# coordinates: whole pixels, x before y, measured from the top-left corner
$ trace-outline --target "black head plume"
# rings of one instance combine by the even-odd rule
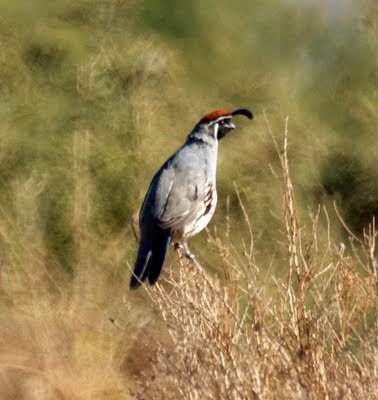
[[[253,115],[249,110],[245,109],[240,109],[233,111],[230,115],[234,116],[235,115],[243,115],[250,119],[253,119]]]

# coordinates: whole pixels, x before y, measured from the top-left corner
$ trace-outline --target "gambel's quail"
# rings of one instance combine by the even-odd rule
[[[205,228],[211,219],[217,203],[216,180],[216,172],[218,145],[218,141],[227,135],[236,126],[231,122],[232,116],[240,114],[252,119],[252,113],[245,109],[239,109],[233,112],[222,109],[206,114],[195,126],[188,136],[183,146],[165,162],[152,179],[140,211],[139,218],[140,232],[141,236],[136,261],[130,283],[130,289],[138,288],[147,278],[149,283],[154,285],[160,274],[168,247],[170,242],[185,251],[187,257],[194,259],[187,246],[187,240]]]

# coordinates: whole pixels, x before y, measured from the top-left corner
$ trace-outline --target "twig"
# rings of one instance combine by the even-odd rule
[[[137,233],[137,231],[135,227],[135,221],[134,217],[131,217],[130,221],[130,225],[135,239],[138,244],[140,241],[140,239]]]
[[[340,214],[336,205],[336,201],[334,199],[333,203],[336,214],[341,223],[344,228],[352,238],[356,240],[358,243],[362,243],[361,239],[360,239],[351,231],[342,218]]]

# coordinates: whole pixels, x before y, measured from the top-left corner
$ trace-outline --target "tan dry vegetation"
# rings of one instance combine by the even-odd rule
[[[287,130],[282,150],[271,133],[282,167],[284,232],[271,233],[279,240],[286,238],[287,258],[276,261],[274,255],[264,263],[256,260],[257,246],[247,212],[235,186],[249,237],[245,237],[241,247],[234,247],[229,240],[235,225],[229,218],[225,237],[221,239],[214,233],[208,233],[208,251],[217,253],[223,275],[218,277],[181,259],[166,267],[161,283],[145,292],[125,294],[127,276],[113,267],[125,256],[123,237],[113,238],[107,244],[94,235],[90,225],[92,188],[88,170],[91,135],[86,131],[73,134],[72,156],[75,186],[71,220],[77,257],[73,279],[69,281],[47,256],[36,221],[35,202],[44,184],[43,176],[33,174],[27,180],[14,183],[14,193],[19,205],[17,225],[12,225],[4,210],[0,232],[7,251],[0,270],[2,307],[0,330],[0,392],[3,399],[198,399],[345,398],[372,399],[377,397],[378,373],[377,267],[375,255],[376,231],[371,223],[362,242],[355,236],[348,245],[334,243],[329,233],[326,240],[318,235],[320,219],[330,222],[325,208],[310,215],[309,224],[298,221],[287,155]],[[269,265],[279,265],[284,274],[279,275]]]
[[[368,0],[365,9],[346,22],[324,18],[315,8],[267,0],[260,2],[218,2],[204,8],[201,1],[184,1],[180,10],[173,1],[133,2],[126,0],[93,1],[31,2],[2,0],[0,4],[1,13],[0,68],[1,72],[0,203],[0,400],[175,398],[347,398],[368,399],[377,397],[377,276],[374,222],[362,236],[360,227],[376,212],[376,153],[377,101],[376,90],[377,7]],[[190,243],[204,268],[199,270],[169,254],[160,285],[130,294],[126,289],[136,245],[126,221],[137,211],[149,179],[163,159],[180,145],[186,133],[202,114],[218,107],[232,107],[250,105],[257,118],[221,145],[218,184],[220,202],[208,237],[204,233]],[[267,108],[272,126],[282,126],[282,115],[292,115],[290,143],[291,179],[286,154],[267,134],[260,111]],[[332,203],[335,199],[341,218],[353,225],[343,236]],[[280,181],[284,182],[284,214],[280,206]],[[230,190],[232,180],[236,178],[239,190]],[[318,201],[328,207],[316,209]],[[306,215],[308,204],[314,209]]]
[[[215,235],[209,235],[209,248],[214,247],[221,256],[224,275],[222,279],[194,266],[186,260],[181,260],[165,276],[164,281],[146,291],[165,323],[170,336],[170,345],[160,343],[156,356],[151,359],[154,373],[144,374],[138,380],[139,388],[136,394],[137,399],[355,399],[378,399],[378,334],[377,264],[374,254],[377,235],[373,221],[365,233],[364,240],[352,247],[336,243],[329,237],[322,243],[318,236],[318,223],[321,218],[329,219],[326,208],[310,215],[308,226],[298,221],[287,153],[288,140],[286,131],[282,150],[275,141],[282,168],[284,224],[288,258],[280,260],[281,268],[287,271],[285,278],[278,277],[265,265],[259,265],[255,258],[256,249],[252,228],[246,211],[237,192],[250,234],[244,243],[244,251],[240,253]]]
[[[72,226],[76,258],[72,278],[68,276],[46,252],[36,213],[36,203],[45,183],[44,175],[33,171],[28,178],[15,180],[12,187],[17,218],[15,224],[3,208],[0,229],[4,251],[1,261],[0,390],[2,399],[182,399],[297,399],[344,398],[377,399],[378,372],[377,269],[375,254],[376,231],[373,224],[366,230],[364,240],[352,236],[349,244],[334,243],[330,227],[324,237],[319,222],[330,224],[326,209],[318,209],[304,222],[299,221],[289,169],[287,130],[282,149],[271,134],[283,172],[279,175],[283,184],[283,230],[270,233],[279,245],[285,243],[287,256],[257,257],[259,244],[237,186],[235,190],[245,221],[237,223],[228,217],[224,236],[208,232],[207,251],[219,260],[218,275],[176,258],[166,266],[160,283],[154,287],[130,293],[126,289],[129,272],[120,267],[128,251],[123,234],[105,239],[96,235],[92,227],[93,189],[88,168],[92,144],[89,131],[75,131],[71,149],[74,183],[70,222]],[[237,245],[231,239],[233,230],[242,228],[248,233]]]
[[[0,393],[2,399],[46,400],[51,399],[130,399],[121,366],[127,343],[125,335],[121,335],[109,321],[103,304],[111,292],[117,299],[121,298],[120,290],[109,282],[116,270],[110,271],[104,266],[113,266],[109,258],[114,262],[124,255],[124,244],[114,237],[110,245],[102,243],[91,234],[89,223],[91,205],[90,196],[90,184],[87,173],[90,142],[88,132],[76,132],[73,136],[72,154],[74,163],[75,188],[71,222],[74,233],[77,256],[73,280],[69,279],[59,266],[48,256],[38,227],[35,203],[44,184],[43,176],[34,174],[28,179],[14,185],[14,194],[19,206],[17,225],[2,211],[0,231],[4,255],[1,261],[0,276],[1,291],[0,354]]]

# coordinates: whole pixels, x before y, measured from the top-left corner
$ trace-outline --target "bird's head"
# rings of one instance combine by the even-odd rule
[[[232,121],[233,116],[238,115],[244,115],[250,119],[254,118],[252,114],[249,110],[245,109],[240,109],[230,112],[224,109],[220,109],[212,112],[202,117],[193,130],[189,136],[189,138],[196,138],[207,142],[209,140],[214,139],[219,140],[226,136],[230,131],[236,127]]]

